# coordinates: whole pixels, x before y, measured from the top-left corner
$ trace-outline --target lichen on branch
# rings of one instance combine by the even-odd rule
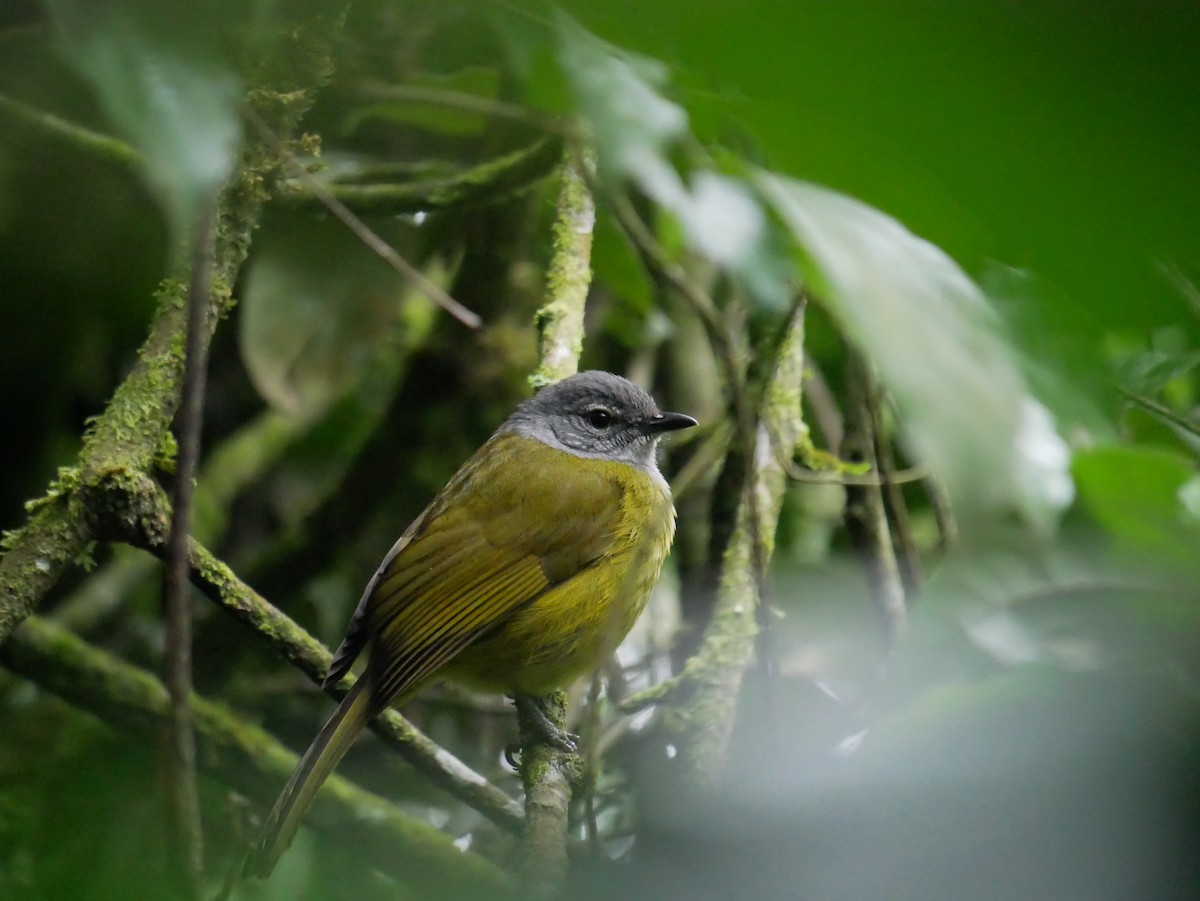
[[[757,419],[751,478],[744,486],[732,534],[723,555],[715,609],[698,651],[689,659],[680,677],[658,696],[670,699],[664,706],[664,726],[669,741],[679,749],[679,767],[685,781],[707,786],[716,781],[725,766],[735,723],[737,700],[746,671],[753,660],[759,628],[758,608],[762,601],[763,570],[773,554],[775,534],[792,456],[809,435],[801,410],[804,351],[804,303],[802,299],[793,313],[764,393]]]

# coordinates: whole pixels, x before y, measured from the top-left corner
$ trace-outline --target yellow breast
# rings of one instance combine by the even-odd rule
[[[594,540],[597,553],[574,572],[516,610],[458,654],[442,671],[447,677],[484,690],[543,694],[565,685],[602,662],[625,637],[644,608],[670,546],[674,533],[675,513],[665,481],[626,464],[578,457],[522,438],[522,466],[531,466],[528,490],[532,493],[570,484],[573,503],[550,514],[561,517],[587,517],[589,522],[603,522],[602,540]]]

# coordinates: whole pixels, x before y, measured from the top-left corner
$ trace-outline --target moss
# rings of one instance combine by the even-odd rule
[[[778,353],[774,372],[763,393],[760,420],[771,443],[770,453],[754,453],[755,467],[751,482],[743,490],[732,534],[723,557],[715,612],[697,653],[687,661],[679,687],[671,697],[676,703],[664,713],[664,724],[682,750],[682,762],[688,779],[705,785],[718,776],[724,764],[736,714],[736,702],[746,668],[753,657],[759,626],[759,567],[769,562],[786,482],[786,465],[809,433],[801,414],[801,391],[803,372],[803,303],[797,307]]]
[[[426,889],[464,897],[510,897],[511,883],[501,870],[479,857],[460,852],[448,836],[425,823],[408,818],[393,806],[336,775],[330,778],[313,809],[314,826],[328,833],[353,835],[382,869],[390,869],[398,878]],[[155,676],[91,646],[64,629],[34,617],[0,652],[7,666],[120,728],[132,727],[153,736],[167,715],[170,703],[166,689]],[[282,781],[295,765],[297,757],[259,727],[243,722],[222,706],[193,694],[190,702],[201,751],[198,759],[206,771],[264,803],[270,800],[271,782],[260,778],[263,773]]]
[[[327,188],[333,197],[358,213],[397,214],[482,204],[496,201],[529,189],[552,171],[561,154],[561,144],[553,139],[543,139],[533,145],[450,175],[439,175],[407,182],[386,182],[371,184],[336,184]],[[322,202],[297,181],[291,181],[282,186],[281,201],[304,207],[317,207]]]
[[[558,381],[576,372],[584,338],[584,312],[591,279],[590,257],[595,213],[593,202],[581,169],[592,165],[587,157],[580,159],[568,158],[560,170],[560,184],[552,233],[553,253],[546,277],[546,302],[537,312],[535,322],[539,335],[540,364],[529,380],[535,390]]]
[[[178,451],[178,445],[173,433],[168,429],[161,434],[159,444],[153,459],[153,467],[159,471],[169,474],[174,474],[176,470],[175,464]]]

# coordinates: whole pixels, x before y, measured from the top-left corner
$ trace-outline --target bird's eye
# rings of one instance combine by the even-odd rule
[[[610,411],[598,407],[587,410],[585,414],[586,419],[593,428],[600,429],[606,429],[612,424],[613,416]]]

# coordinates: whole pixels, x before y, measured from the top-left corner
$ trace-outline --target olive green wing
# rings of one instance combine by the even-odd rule
[[[368,637],[373,640],[370,669],[376,701],[382,706],[428,678],[469,644],[493,629],[509,615],[602,558],[611,549],[621,514],[622,488],[602,467],[589,467],[587,461],[507,433],[493,439],[466,464],[388,556],[365,593],[351,630],[360,648]]]
[[[323,689],[335,684],[347,674],[362,651],[370,637],[368,621],[370,602],[379,581],[389,569],[393,560],[409,543],[422,526],[424,520],[429,512],[428,507],[410,525],[389,551],[365,588],[353,615],[345,636],[333,655],[329,669],[321,684]]]

